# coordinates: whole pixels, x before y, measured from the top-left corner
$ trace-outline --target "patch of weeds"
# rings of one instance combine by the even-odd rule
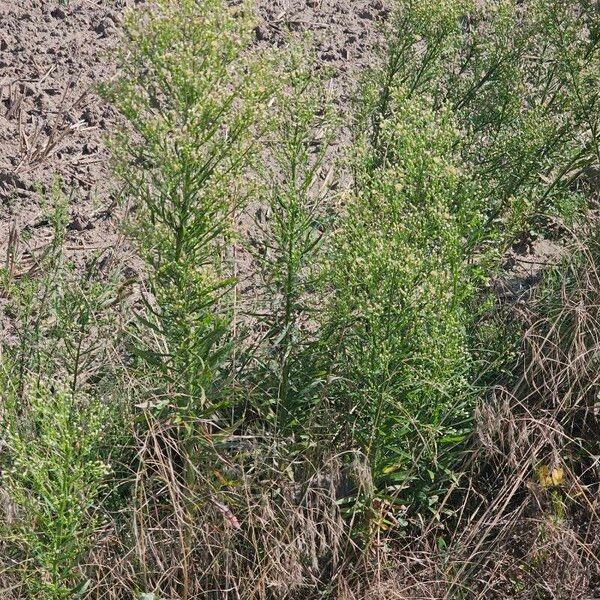
[[[21,575],[27,596],[55,599],[80,597],[90,585],[82,565],[93,543],[100,518],[98,502],[105,491],[104,487],[110,468],[101,458],[108,411],[98,400],[80,394],[74,395],[71,389],[61,389],[55,381],[35,381],[27,385],[21,400],[15,395],[3,394],[6,418],[3,426],[5,437],[3,489],[13,507],[14,517],[3,527],[8,552]]]
[[[378,124],[378,150],[367,144],[358,159],[356,195],[350,197],[342,223],[334,238],[328,277],[332,288],[332,299],[327,308],[323,330],[336,378],[330,390],[341,438],[363,450],[369,459],[377,487],[393,496],[402,505],[433,507],[443,492],[438,477],[449,475],[457,457],[451,451],[469,432],[470,404],[473,398],[468,332],[473,317],[468,311],[477,283],[478,265],[470,264],[465,239],[481,220],[471,184],[453,150],[457,137],[452,113],[434,113],[427,104],[394,91],[394,113]]]
[[[598,37],[592,5],[561,1],[548,10],[542,3],[448,1],[431,6],[400,0],[390,21],[385,63],[369,75],[359,100],[354,187],[333,244],[330,275],[332,298],[322,330],[335,382],[332,391],[339,436],[346,446],[357,446],[369,456],[377,485],[404,506],[434,508],[454,480],[462,443],[467,440],[476,396],[516,358],[516,344],[490,344],[478,327],[482,321],[490,331],[502,332],[486,315],[490,303],[488,280],[513,240],[534,227],[549,236],[548,215],[570,224],[586,210],[577,191],[585,188],[585,171],[598,162],[597,88]]]
[[[79,273],[62,252],[67,221],[64,203],[59,202],[51,218],[55,233],[46,248],[34,259],[37,269],[9,280],[4,289],[14,328],[14,337],[1,343],[0,395],[2,402],[1,426],[4,439],[2,490],[11,514],[3,514],[2,527],[7,552],[5,569],[18,580],[16,586],[25,596],[57,599],[83,596],[90,585],[85,565],[101,523],[101,506],[108,492],[107,483],[112,450],[107,447],[119,414],[119,396],[110,381],[113,370],[108,358],[118,341],[118,331],[115,327],[116,280],[99,281],[93,272]]]
[[[258,198],[265,205],[260,209],[265,215],[265,222],[255,222],[257,232],[253,237],[251,247],[260,287],[257,326],[263,332],[252,362],[247,370],[256,383],[259,394],[268,400],[263,416],[279,434],[300,432],[307,426],[314,401],[318,366],[306,355],[312,353],[317,314],[321,308],[315,295],[321,277],[326,243],[331,232],[333,195],[331,187],[335,176],[335,167],[329,159],[332,140],[338,131],[339,120],[321,80],[314,75],[316,58],[301,47],[291,48],[277,71],[282,87],[275,101],[276,110],[269,133],[264,139],[268,164],[259,167],[260,184]]]
[[[223,388],[220,369],[230,350],[233,276],[231,264],[232,219],[248,191],[241,184],[260,132],[260,115],[268,98],[262,62],[247,54],[252,32],[251,21],[244,7],[230,9],[219,0],[202,1],[184,0],[177,2],[160,1],[155,8],[131,13],[126,24],[129,38],[120,60],[122,77],[106,94],[127,120],[135,135],[124,132],[115,142],[119,174],[127,185],[126,193],[136,205],[129,231],[147,265],[148,289],[138,342],[138,355],[150,370],[159,374],[152,406],[160,411],[194,415],[210,415],[227,401]]]

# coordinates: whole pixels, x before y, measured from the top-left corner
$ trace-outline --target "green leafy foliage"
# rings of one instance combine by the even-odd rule
[[[259,113],[266,98],[259,64],[246,55],[252,29],[246,12],[227,9],[220,0],[201,2],[186,0],[180,2],[162,1],[152,9],[131,14],[127,25],[130,38],[120,60],[123,76],[107,93],[136,134],[124,133],[116,142],[121,174],[136,208],[130,231],[147,266],[151,300],[147,298],[143,324],[155,337],[155,345],[140,344],[140,355],[151,369],[158,369],[164,388],[156,391],[158,406],[173,405],[194,415],[213,410],[223,398],[218,392],[219,369],[227,352],[229,327],[231,320],[230,293],[233,283],[230,259],[232,214],[243,204],[244,187],[240,184],[259,131]]]
[[[15,398],[5,397],[6,409],[12,417],[3,424],[6,438],[3,489],[14,505],[15,520],[5,528],[10,551],[22,571],[26,589],[32,597],[54,599],[77,597],[89,585],[80,568],[92,544],[99,517],[97,504],[103,493],[103,485],[110,468],[101,458],[101,450],[108,412],[98,401],[57,388],[55,383],[32,384],[23,401],[17,403]]]
[[[99,529],[103,502],[108,492],[106,485],[111,462],[111,452],[105,446],[118,421],[119,401],[111,380],[114,373],[107,364],[107,357],[114,350],[113,341],[117,333],[114,308],[119,301],[116,276],[98,278],[95,261],[91,260],[84,278],[74,271],[74,264],[64,255],[63,246],[67,221],[64,201],[59,198],[51,217],[55,234],[45,249],[34,261],[37,268],[19,279],[5,282],[4,291],[14,331],[12,342],[3,343],[0,354],[0,396],[2,403],[0,426],[4,440],[2,490],[6,511],[3,516],[2,531],[8,562],[7,572],[16,578],[15,588],[23,597],[56,599],[82,597],[90,584],[85,565]]]
[[[358,168],[358,194],[349,199],[344,221],[335,237],[329,277],[333,290],[325,330],[332,333],[325,341],[331,349],[337,383],[332,386],[333,412],[343,422],[347,443],[357,444],[369,457],[377,485],[402,490],[409,486],[411,495],[415,495],[414,480],[428,481],[431,490],[435,472],[450,469],[453,461],[446,445],[463,439],[468,429],[471,366],[467,331],[473,317],[467,310],[475,292],[476,270],[467,260],[465,240],[481,221],[468,177],[462,172],[454,150],[457,134],[451,112],[434,114],[423,102],[394,96],[394,115],[379,123],[379,145],[386,148],[383,162],[369,146],[365,150]],[[427,504],[434,492],[428,497],[420,490],[420,502]]]
[[[263,332],[249,372],[251,377],[259,380],[259,393],[268,400],[266,417],[280,432],[301,431],[314,397],[314,367],[309,366],[306,355],[311,339],[311,323],[319,309],[314,300],[314,295],[321,272],[324,245],[331,228],[332,191],[330,187],[335,169],[328,161],[332,140],[337,130],[338,120],[321,80],[314,76],[315,58],[300,47],[292,48],[277,70],[282,87],[275,101],[275,109],[269,134],[264,140],[269,163],[260,169],[261,181],[259,200],[264,201],[265,223],[255,222],[257,233],[252,241],[251,249],[259,277],[260,291],[257,322]]]
[[[393,90],[401,87],[412,97],[427,98],[435,110],[452,108],[461,137],[457,142],[463,165],[472,167],[482,205],[486,206],[488,221],[484,233],[502,246],[523,230],[526,221],[549,212],[560,215],[578,202],[572,192],[573,182],[586,183],[580,178],[590,166],[598,162],[598,71],[599,43],[595,3],[562,1],[549,4],[537,1],[518,3],[511,0],[475,3],[454,1],[436,3],[435,9],[410,0],[401,0],[391,22],[387,65],[377,73],[367,95],[367,105],[363,112],[371,121],[370,135],[374,147],[378,147],[379,123],[394,112]]]
[[[485,363],[480,358],[482,340],[478,325],[486,305],[486,281],[505,249],[518,237],[543,224],[548,211],[571,220],[581,207],[577,188],[585,190],[585,168],[597,163],[597,135],[598,43],[593,6],[560,1],[549,8],[541,3],[447,1],[433,5],[401,0],[391,20],[384,64],[368,76],[359,108],[355,186],[333,246],[329,275],[332,297],[322,331],[334,378],[332,419],[340,422],[338,434],[350,447],[357,445],[369,458],[377,484],[399,501],[429,507],[444,493],[461,456],[459,443],[467,438],[477,382],[490,381],[485,371],[511,355],[509,346],[500,348],[491,340],[484,342]]]

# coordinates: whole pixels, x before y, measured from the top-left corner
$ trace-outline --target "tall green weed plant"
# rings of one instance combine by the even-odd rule
[[[331,159],[331,145],[340,125],[332,101],[322,82],[323,74],[315,76],[316,58],[303,47],[294,46],[275,68],[282,86],[277,93],[275,110],[269,134],[265,137],[266,165],[259,167],[260,184],[258,200],[263,203],[264,222],[256,222],[251,246],[259,290],[257,323],[262,333],[250,370],[251,377],[259,378],[258,391],[267,401],[265,417],[278,434],[300,433],[308,424],[318,367],[308,359],[319,307],[315,297],[322,270],[325,247],[332,227],[333,189],[336,168]]]
[[[449,475],[456,459],[448,450],[467,435],[472,394],[468,328],[473,318],[468,309],[476,291],[477,271],[465,254],[465,239],[481,221],[468,176],[463,171],[454,148],[458,136],[452,112],[436,113],[418,99],[394,96],[395,114],[379,124],[379,143],[386,148],[383,163],[368,146],[360,157],[356,195],[350,197],[344,219],[334,238],[329,276],[332,293],[323,330],[336,380],[330,391],[340,435],[367,455],[378,486],[396,494],[404,504],[418,497],[419,504],[434,504],[439,494],[437,476],[441,471]]]
[[[248,190],[241,184],[260,129],[259,115],[267,99],[260,65],[248,52],[252,28],[246,8],[230,9],[219,0],[203,2],[163,0],[150,9],[131,13],[127,25],[129,37],[121,56],[122,79],[106,92],[134,132],[124,132],[115,143],[120,172],[135,209],[130,231],[147,266],[148,290],[139,347],[142,362],[159,376],[164,387],[156,389],[151,402],[158,410],[198,416],[212,414],[225,399],[220,383],[220,368],[230,348],[229,334],[232,317],[233,270],[231,260],[233,214],[240,209]]]
[[[332,246],[329,275],[331,296],[321,331],[334,382],[330,396],[339,439],[367,454],[379,489],[400,505],[434,507],[456,477],[463,442],[468,436],[477,383],[494,377],[483,373],[502,357],[478,356],[477,330],[485,308],[491,305],[486,285],[505,250],[517,239],[527,239],[551,220],[568,221],[581,209],[581,192],[587,189],[586,171],[598,164],[598,41],[597,10],[589,3],[538,3],[446,1],[434,5],[402,0],[394,4],[382,65],[368,76],[359,100],[356,134],[355,184]]]

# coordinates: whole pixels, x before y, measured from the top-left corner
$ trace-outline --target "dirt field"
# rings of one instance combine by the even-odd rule
[[[0,187],[0,255],[5,258],[9,239],[15,235],[22,241],[13,266],[16,271],[27,267],[27,247],[34,251],[48,239],[47,205],[55,185],[70,197],[72,249],[107,246],[114,242],[115,224],[110,216],[115,190],[109,175],[108,155],[103,138],[115,124],[115,116],[111,108],[102,103],[95,92],[95,85],[115,74],[110,55],[118,41],[119,25],[123,2],[72,2],[66,5],[36,0],[3,0],[0,4]]]

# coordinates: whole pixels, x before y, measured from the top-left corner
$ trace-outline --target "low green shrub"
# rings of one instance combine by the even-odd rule
[[[91,260],[82,276],[63,249],[67,224],[65,202],[59,198],[50,219],[54,226],[54,235],[43,252],[33,256],[33,268],[16,278],[6,278],[2,288],[7,301],[5,312],[11,316],[12,335],[0,345],[0,428],[3,440],[1,487],[5,510],[1,520],[4,558],[1,566],[12,582],[16,597],[57,599],[83,597],[90,585],[87,561],[101,526],[113,453],[120,453],[119,447],[110,449],[108,439],[123,444],[122,435],[114,436],[119,423],[120,396],[116,391],[113,378],[116,368],[109,356],[118,353],[117,308],[119,304],[117,275],[99,276],[96,261]]]
[[[50,382],[32,383],[21,402],[10,396],[4,395],[5,411],[8,417],[3,425],[5,433],[4,466],[2,488],[13,507],[14,517],[3,527],[8,552],[15,564],[14,569],[21,575],[27,597],[55,599],[83,597],[90,583],[82,566],[94,541],[100,518],[99,501],[105,492],[104,487],[110,468],[102,459],[102,448],[108,410],[96,399],[74,394],[70,389],[60,389],[60,383]]]

